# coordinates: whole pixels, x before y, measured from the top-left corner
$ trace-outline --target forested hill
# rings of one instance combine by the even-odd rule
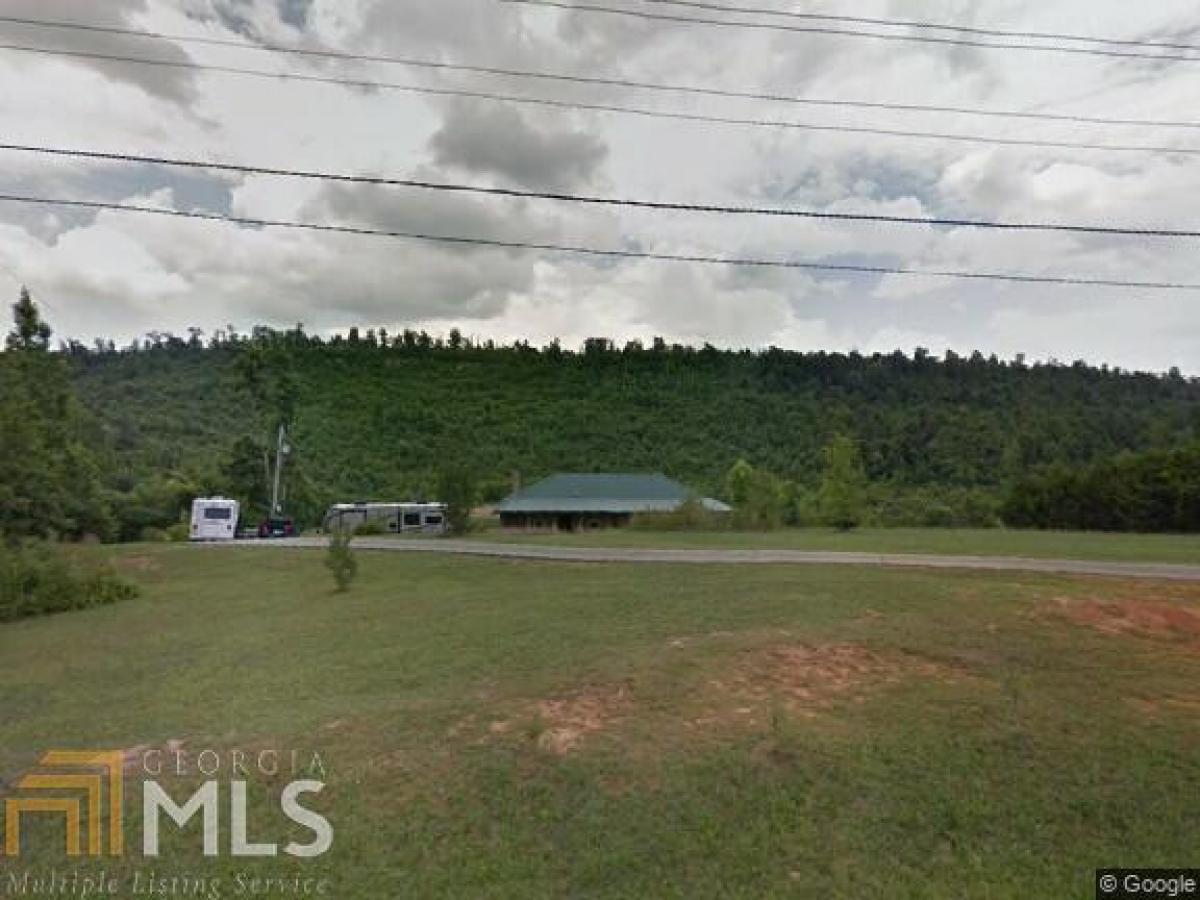
[[[558,348],[472,346],[454,333],[446,343],[409,332],[395,340],[355,336],[326,343],[301,333],[258,330],[253,338],[225,338],[209,345],[173,339],[145,342],[135,350],[101,352],[69,350],[80,396],[103,423],[127,487],[152,473],[216,487],[240,465],[233,445],[242,436],[241,456],[268,443],[262,416],[252,415],[247,390],[294,419],[296,494],[317,506],[333,499],[391,498],[426,493],[439,466],[459,462],[472,468],[495,497],[517,472],[526,480],[554,471],[663,471],[707,492],[720,493],[724,473],[739,458],[805,485],[819,475],[821,450],[836,432],[858,439],[871,479],[898,484],[997,488],[1026,470],[1056,462],[1079,464],[1130,449],[1167,448],[1200,438],[1200,381],[1073,365],[1028,365],[983,358],[907,356],[730,352],[656,345],[620,347],[595,339],[577,354]]]

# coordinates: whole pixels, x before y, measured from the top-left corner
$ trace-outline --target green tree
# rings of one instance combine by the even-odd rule
[[[448,529],[451,534],[465,534],[469,528],[471,512],[478,498],[478,487],[476,479],[472,471],[464,465],[452,465],[443,468],[439,474],[437,482],[438,501],[446,504],[447,510],[446,516]]]
[[[824,449],[825,466],[819,493],[819,507],[823,523],[843,531],[850,530],[861,524],[865,513],[867,478],[858,444],[850,436],[836,435]]]
[[[14,327],[6,339],[6,352],[0,355],[0,531],[9,541],[24,536],[54,536],[77,537],[89,534],[105,538],[112,536],[114,523],[103,488],[102,467],[98,450],[104,443],[102,431],[77,400],[66,359],[46,351],[51,330],[26,290],[22,290],[20,300],[13,308]]]
[[[725,491],[730,503],[736,506],[744,505],[749,499],[755,472],[754,468],[747,460],[739,458],[728,471],[725,482]]]
[[[14,328],[6,338],[6,348],[10,350],[19,350],[44,352],[48,349],[50,339],[53,333],[51,327],[42,317],[27,288],[23,286],[17,303],[13,304]]]
[[[246,512],[255,509],[264,510],[268,508],[270,491],[269,468],[264,467],[264,459],[268,452],[266,446],[249,436],[242,436],[235,441],[221,467],[221,476],[225,492],[239,501]]]
[[[785,484],[773,474],[763,469],[755,468],[743,459],[739,459],[730,470],[726,478],[726,494],[734,507],[733,523],[737,528],[754,529],[774,529],[783,524],[787,516],[788,493]]]
[[[329,541],[326,554],[325,565],[330,571],[334,579],[337,593],[344,593],[348,591],[358,572],[357,559],[351,548],[352,532],[333,527],[329,534]]]

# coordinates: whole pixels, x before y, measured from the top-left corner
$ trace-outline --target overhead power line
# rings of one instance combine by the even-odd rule
[[[781,23],[690,16],[559,0],[499,0],[499,2],[629,17],[645,20],[685,24],[858,38],[883,41],[972,47],[987,49],[1029,51],[1115,58],[1152,60],[1158,62],[1200,62],[1200,55],[1188,55],[1176,53],[1152,53],[1087,47],[975,40],[920,34],[881,33],[818,25],[796,25]]]
[[[1079,142],[997,137],[933,131],[923,131],[857,126],[820,124],[778,119],[761,119],[682,112],[614,104],[592,103],[507,94],[496,92],[291,73],[275,73],[236,67],[151,59],[93,52],[0,44],[0,50],[45,55],[123,63],[173,69],[211,72],[252,78],[327,84],[367,89],[379,89],[434,96],[476,99],[559,109],[621,114],[646,118],[827,133],[842,133],[987,145],[1125,153],[1146,153],[1200,156],[1200,148]]]
[[[453,72],[654,91],[666,93],[773,102],[822,107],[883,110],[903,112],[942,113],[983,117],[1067,122],[1076,124],[1123,125],[1200,129],[1200,121],[1158,120],[1089,116],[1075,114],[992,109],[958,106],[862,101],[844,99],[800,97],[776,92],[727,90],[696,85],[666,84],[641,80],[454,63],[383,54],[368,54],[296,47],[269,43],[247,43],[243,41],[74,22],[44,20],[0,15],[0,23],[4,22],[47,29],[70,30],[162,40],[178,43],[225,47],[239,50],[287,54],[304,57],[354,62],[382,63],[425,70]]]
[[[727,257],[596,248],[576,245],[501,240],[349,226],[308,223],[288,220],[252,218],[113,202],[88,201],[0,194],[0,202],[127,212],[167,217],[218,222],[258,228],[275,228],[378,237],[461,246],[476,246],[622,259],[639,259],[725,266],[799,270],[854,274],[911,276],[1065,286],[1082,286],[1171,291],[1200,291],[1200,283],[1156,281],[1131,281],[1114,279],[958,270],[939,270],[741,257]]]
[[[641,0],[648,4],[692,8],[719,12],[770,16],[811,21],[823,21],[952,32],[990,37],[1069,41],[1105,45],[1126,46],[1195,51],[1200,51],[1200,45],[1141,39],[1108,38],[1069,33],[1011,30],[924,21],[813,13],[804,13],[774,8],[718,4],[693,0]]]
[[[453,193],[461,193],[654,210],[747,216],[786,217],[820,220],[971,228],[1016,231],[1060,232],[1133,237],[1200,238],[1200,230],[1183,230],[1039,222],[1022,222],[841,212],[765,206],[744,206],[660,201],[429,181],[425,180],[349,174],[170,157],[8,143],[0,143],[0,150],[97,161],[158,165],[170,167],[283,177],[363,185],[401,187]]]

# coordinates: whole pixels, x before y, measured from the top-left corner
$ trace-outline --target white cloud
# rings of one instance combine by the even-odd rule
[[[841,349],[949,348],[1199,371],[1200,298],[1192,295],[769,270],[742,270],[438,245],[0,204],[0,290],[25,279],[46,304],[61,335],[129,337],[147,330],[304,323],[314,328],[426,326],[506,339],[665,338],[722,345]],[[1191,157],[1019,148],[738,127],[450,101],[418,95],[0,53],[0,97],[11,140],[296,167],[734,204],[779,204],[841,212],[1187,227],[1193,220],[1200,165]],[[683,26],[462,0],[133,0],[81,5],[24,2],[23,14],[197,35],[500,66],[848,99],[1178,119],[1194,106],[1193,66]],[[234,177],[92,165],[4,152],[0,180],[8,192],[225,208],[246,216],[364,224],[429,233],[687,253],[1149,280],[1196,281],[1196,242],[663,213],[340,186],[258,176]],[[52,45],[209,63],[753,117],[1109,143],[1196,146],[1195,130],[1084,125],[802,106],[426,71],[125,38],[62,33]],[[1184,33],[1194,11],[1191,0],[1162,0],[1134,15],[1118,0],[1011,1],[987,5],[943,0],[924,5],[921,18],[1006,28],[1139,36]],[[908,3],[864,0],[855,14],[911,17]]]

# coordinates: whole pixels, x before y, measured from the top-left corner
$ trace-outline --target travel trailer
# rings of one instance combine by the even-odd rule
[[[387,534],[444,534],[446,530],[446,505],[439,503],[350,503],[336,504],[329,509],[323,521],[323,530],[356,531],[366,526]]]
[[[198,498],[193,501],[189,540],[194,541],[220,541],[236,539],[239,516],[239,503],[233,499],[218,498]]]

